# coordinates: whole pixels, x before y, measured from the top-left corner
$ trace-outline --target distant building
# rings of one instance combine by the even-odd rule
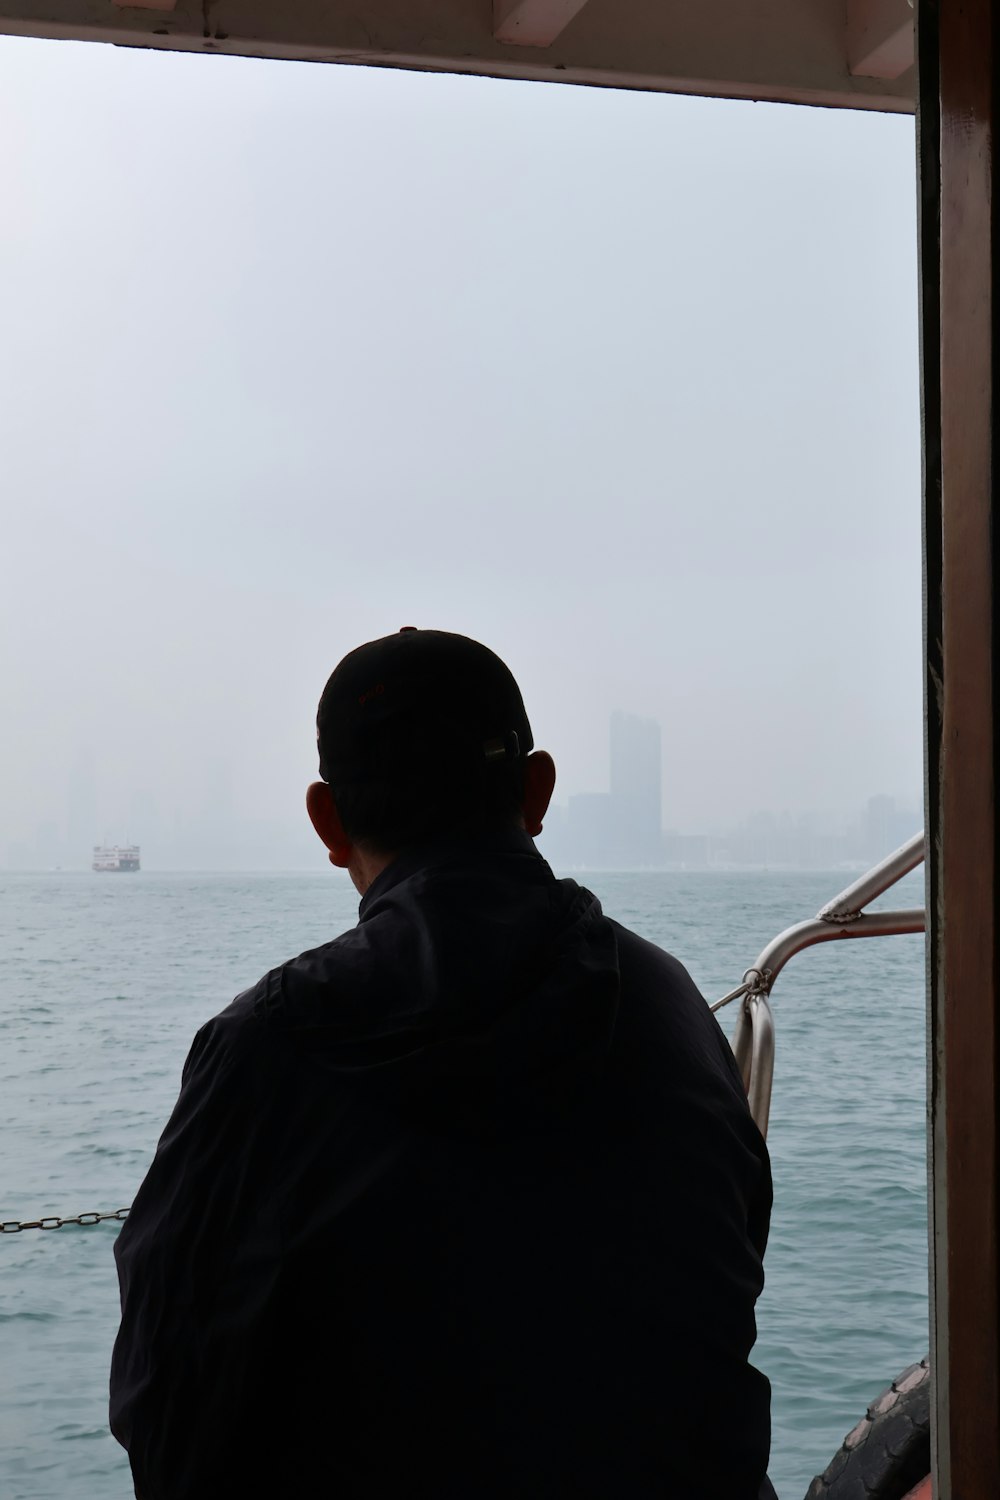
[[[662,751],[660,726],[656,721],[621,712],[614,712],[610,724],[610,790],[617,826],[616,843],[621,862],[628,866],[657,864],[662,858]]]
[[[660,865],[664,856],[661,822],[661,727],[654,721],[616,712],[610,720],[610,791],[581,793],[570,797],[566,809],[552,809],[546,819],[542,850],[551,863],[567,867],[634,869]]]
[[[864,835],[864,853],[868,859],[877,860],[891,853],[919,830],[921,822],[920,816],[900,807],[892,796],[881,794],[869,798],[865,810],[863,829]]]
[[[571,864],[587,867],[605,867],[616,862],[613,857],[616,833],[613,802],[609,793],[583,793],[570,797],[567,812],[567,833],[566,848]]]
[[[713,851],[713,841],[707,834],[683,834],[670,830],[664,834],[662,847],[663,861],[667,866],[683,869],[705,869],[712,863]]]
[[[93,750],[89,746],[81,751],[74,761],[67,781],[66,796],[66,834],[64,842],[67,863],[71,866],[81,865],[92,842],[95,828],[100,827],[97,760]]]

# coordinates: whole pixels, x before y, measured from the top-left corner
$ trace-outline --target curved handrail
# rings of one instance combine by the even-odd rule
[[[709,1007],[714,1013],[738,998],[743,998],[731,1045],[747,1092],[751,1113],[763,1135],[767,1133],[773,1077],[775,1040],[773,1013],[768,1000],[778,976],[793,955],[819,943],[833,940],[919,933],[925,931],[926,917],[923,908],[865,913],[862,909],[919,865],[924,857],[924,835],[921,831],[826,904],[815,917],[786,928],[767,944],[752,967],[746,971],[740,985]]]

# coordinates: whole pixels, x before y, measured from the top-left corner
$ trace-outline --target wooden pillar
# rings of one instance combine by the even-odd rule
[[[998,20],[991,0],[919,0],[918,27],[924,469],[930,1082],[932,1351],[936,1409],[933,1454],[935,1493],[942,1500],[996,1500],[1000,1493],[1000,1268],[998,1260],[1000,981],[997,787],[1000,701],[997,581],[998,537],[995,376],[998,345],[998,264],[996,208],[996,117]]]

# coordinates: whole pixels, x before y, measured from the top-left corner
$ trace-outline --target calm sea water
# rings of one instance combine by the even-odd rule
[[[58,874],[0,876],[3,985],[0,995],[0,1217],[10,1219],[122,1207],[130,1202],[177,1092],[182,1062],[196,1027],[280,959],[329,938],[356,919],[356,896],[341,875],[156,875],[125,877]],[[774,1438],[771,1471],[781,1500],[798,1500],[875,1393],[927,1348],[923,941],[907,937],[817,948],[793,960],[776,987],[777,1063],[770,1135],[776,1193],[755,1361],[773,1381]],[[0,1496],[15,1500],[126,1500],[132,1493],[127,1461],[106,1427],[107,1369],[117,1322],[117,1290],[112,1254],[116,1225],[0,1236]],[[610,913],[680,957],[710,999],[733,987],[771,935],[816,909],[848,881],[840,874],[661,874],[583,876]],[[921,905],[922,883],[912,875],[891,904]]]

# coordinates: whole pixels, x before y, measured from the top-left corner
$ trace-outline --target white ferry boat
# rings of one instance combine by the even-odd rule
[[[93,850],[92,871],[97,872],[138,872],[140,868],[140,850],[138,845],[128,845],[126,846],[95,846]]]

